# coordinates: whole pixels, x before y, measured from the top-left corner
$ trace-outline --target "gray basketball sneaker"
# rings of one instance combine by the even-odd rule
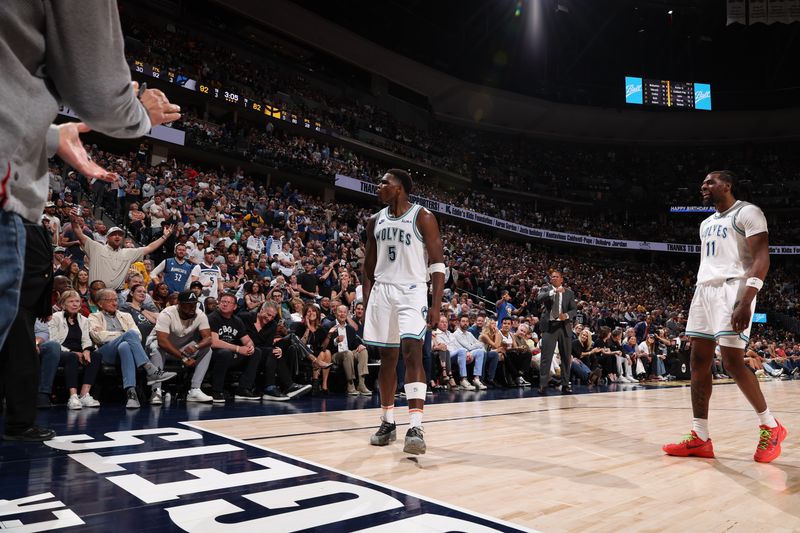
[[[417,427],[412,427],[407,431],[405,439],[404,450],[402,450],[406,453],[418,455],[426,453],[426,445],[424,439],[423,427],[419,426]]]
[[[370,444],[374,446],[384,446],[396,440],[396,423],[389,423],[382,419],[381,425],[375,434],[371,436]]]

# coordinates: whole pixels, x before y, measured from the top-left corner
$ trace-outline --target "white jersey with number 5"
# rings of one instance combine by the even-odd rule
[[[725,212],[712,214],[700,224],[701,260],[697,278],[697,284],[723,282],[732,278],[745,278],[754,261],[746,241],[747,237],[768,231],[766,218],[760,208],[747,202],[738,201]]]
[[[375,221],[374,234],[376,241],[377,260],[374,272],[375,282],[398,285],[419,283],[425,284],[427,280],[428,257],[423,238],[417,227],[417,217],[422,207],[414,204],[400,217],[395,218],[390,215],[388,206],[379,212]]]

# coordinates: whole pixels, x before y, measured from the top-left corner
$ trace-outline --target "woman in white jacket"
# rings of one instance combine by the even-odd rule
[[[100,403],[90,395],[90,391],[96,379],[101,363],[101,356],[94,351],[94,345],[90,337],[89,320],[80,314],[81,298],[77,291],[67,290],[62,293],[58,303],[63,311],[54,313],[49,323],[50,340],[39,346],[41,361],[41,372],[39,390],[39,406],[49,406],[53,383],[59,364],[64,366],[65,380],[70,395],[67,404],[69,409],[81,409],[85,407],[99,407]],[[84,368],[83,381],[78,397],[78,375],[80,366]]]

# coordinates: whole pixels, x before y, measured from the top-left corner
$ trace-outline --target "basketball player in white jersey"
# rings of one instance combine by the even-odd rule
[[[426,394],[426,376],[422,362],[423,341],[428,327],[433,328],[438,324],[443,293],[445,269],[439,227],[434,215],[425,208],[409,203],[408,196],[412,188],[412,180],[404,170],[390,169],[380,180],[377,192],[378,199],[388,206],[370,218],[367,227],[367,239],[363,281],[363,301],[366,308],[363,342],[379,347],[381,362],[379,378],[382,419],[381,426],[371,438],[371,445],[384,446],[397,439],[394,412],[394,399],[397,380],[396,372],[399,354],[402,350],[405,365],[405,392],[409,407],[410,427],[405,437],[404,452],[414,454],[423,454],[426,450],[422,426],[423,407]],[[429,310],[427,280],[430,275],[432,282],[432,303]]]
[[[766,218],[757,206],[736,199],[737,179],[730,171],[714,171],[707,175],[700,188],[705,203],[714,205],[716,212],[700,224],[701,258],[695,293],[691,303],[685,334],[692,337],[691,358],[691,391],[693,414],[692,432],[677,443],[664,445],[663,449],[668,455],[681,456],[715,457],[708,431],[708,409],[712,388],[711,362],[714,356],[715,344],[719,344],[726,373],[734,378],[738,386],[758,414],[760,423],[758,444],[754,456],[754,461],[768,463],[779,457],[787,431],[771,414],[756,378],[744,365],[744,349],[748,342],[757,293],[761,289],[770,264]]]

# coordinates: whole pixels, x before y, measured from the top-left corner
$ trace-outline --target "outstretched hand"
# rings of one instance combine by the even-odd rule
[[[80,133],[86,133],[92,130],[87,125],[81,122],[68,122],[57,126],[59,136],[57,154],[61,159],[72,167],[78,172],[89,178],[93,178],[108,182],[114,182],[118,179],[116,173],[107,171],[91,160],[82,143],[80,137]]]

